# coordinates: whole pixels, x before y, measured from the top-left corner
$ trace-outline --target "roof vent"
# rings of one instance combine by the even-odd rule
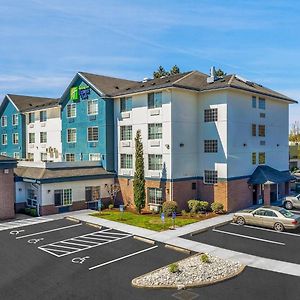
[[[151,78],[149,78],[145,77],[142,81],[143,83],[147,82],[151,80]]]
[[[213,65],[210,69],[210,75],[211,76],[207,77],[207,83],[213,83],[217,78],[215,68]]]

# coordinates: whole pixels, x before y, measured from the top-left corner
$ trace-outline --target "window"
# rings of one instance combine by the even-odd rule
[[[120,139],[121,141],[132,140],[132,126],[120,126]]]
[[[67,118],[75,118],[76,116],[76,104],[74,103],[70,104],[68,104],[67,107]]]
[[[67,162],[71,162],[75,161],[75,154],[73,153],[66,153],[65,156]]]
[[[268,210],[265,211],[265,216],[272,217],[278,217],[275,212]]]
[[[218,141],[216,140],[204,140],[204,152],[207,153],[214,153],[218,152]]]
[[[35,133],[29,133],[29,143],[35,143]]]
[[[148,169],[151,170],[162,170],[162,155],[150,154],[148,156]]]
[[[260,145],[264,146],[265,144],[266,146],[266,142],[267,141],[264,140],[260,141]]]
[[[256,152],[253,152],[252,155],[252,164],[255,165],[256,163]]]
[[[266,107],[266,102],[264,98],[259,98],[259,109],[265,109]]]
[[[1,141],[2,145],[7,145],[7,134],[2,134],[2,136]]]
[[[100,199],[100,186],[97,186],[93,187],[85,187],[85,198],[86,202],[90,202],[97,201]]]
[[[256,136],[256,124],[252,124],[252,136]]]
[[[94,142],[98,141],[98,127],[88,127],[88,142]]]
[[[124,169],[132,169],[133,166],[132,161],[132,154],[121,154],[121,168]]]
[[[216,108],[212,108],[214,109],[205,109],[204,112],[204,122],[211,122],[218,121],[218,109]]]
[[[132,98],[130,97],[125,97],[120,99],[120,111],[123,112],[131,111],[132,109]]]
[[[257,106],[257,100],[255,96],[252,96],[252,108],[256,108]]]
[[[158,108],[162,107],[162,92],[157,92],[155,93],[149,93],[148,96],[148,108],[150,109],[154,108]]]
[[[36,113],[32,112],[31,113],[30,112],[28,116],[29,120],[29,123],[34,123],[35,121],[35,114]]]
[[[1,119],[1,125],[2,127],[6,127],[7,125],[7,116],[2,116]]]
[[[65,189],[63,190],[54,190],[54,205],[57,206],[63,206],[72,205],[72,189]]]
[[[197,186],[196,182],[193,182],[192,185],[192,190],[196,190]]]
[[[266,114],[264,113],[260,113],[260,118],[265,118],[266,116]]]
[[[47,143],[47,132],[40,132],[40,143]]]
[[[34,190],[32,189],[28,189],[27,192],[27,205],[31,207],[35,207],[37,204],[37,197]]]
[[[13,155],[14,158],[16,159],[20,159],[20,153],[18,152],[14,152]]]
[[[257,210],[254,212],[254,215],[264,216],[266,212],[265,210],[261,209]]]
[[[204,173],[204,183],[207,184],[216,184],[218,181],[218,175],[217,171],[213,170],[205,170]]]
[[[12,137],[13,143],[14,144],[18,144],[19,142],[19,138],[18,133],[13,133]]]
[[[47,111],[40,111],[40,122],[46,122],[47,120]]]
[[[47,161],[47,153],[41,153],[41,161],[43,162]]]
[[[13,114],[12,117],[12,125],[14,126],[18,125],[18,114]]]
[[[34,161],[34,153],[27,153],[27,160],[30,161]]]
[[[1,152],[2,157],[3,156],[7,156],[7,153],[5,152]]]
[[[67,143],[76,143],[76,128],[70,128],[68,129],[67,130]]]
[[[89,156],[89,161],[101,161],[101,154],[99,153],[90,153]]]
[[[90,115],[97,115],[98,113],[98,101],[96,98],[95,100],[91,100],[87,101],[87,114]]]
[[[153,124],[148,124],[148,138],[149,140],[154,139],[161,139],[162,137],[162,124],[160,123],[155,123]]]
[[[259,155],[259,164],[265,164],[266,159],[265,158],[265,152],[260,152]]]
[[[259,136],[261,137],[265,137],[265,125],[259,125],[258,128]]]
[[[148,204],[155,205],[162,205],[163,203],[163,196],[162,189],[160,188],[148,188]]]

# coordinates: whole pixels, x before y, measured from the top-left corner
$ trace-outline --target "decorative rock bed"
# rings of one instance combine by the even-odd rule
[[[191,287],[196,287],[208,285],[216,283],[237,276],[244,270],[245,266],[237,262],[222,259],[208,255],[209,261],[207,264],[200,260],[201,254],[197,254],[177,262],[179,271],[174,273],[169,272],[169,266],[166,266],[136,278],[132,280],[132,286],[139,288],[176,288],[181,289]]]

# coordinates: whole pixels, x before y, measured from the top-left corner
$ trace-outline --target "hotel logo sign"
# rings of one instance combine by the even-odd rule
[[[77,102],[81,99],[84,100],[88,99],[90,92],[90,87],[88,86],[75,86],[70,89],[70,100],[74,101],[72,102]]]

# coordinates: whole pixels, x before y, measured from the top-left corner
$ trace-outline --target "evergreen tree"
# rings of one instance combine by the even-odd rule
[[[164,69],[165,68],[160,65],[158,68],[158,70],[153,72],[153,77],[155,78],[159,78],[163,76],[167,76],[170,74]]]
[[[179,67],[176,65],[174,65],[170,71],[170,75],[180,74],[181,73]]]
[[[216,70],[216,72],[215,72],[217,77],[221,77],[227,75],[227,73],[225,73],[222,69],[218,68],[220,69]]]
[[[144,168],[143,147],[141,136],[141,132],[139,129],[136,134],[135,141],[135,169],[133,186],[134,192],[134,201],[136,208],[139,213],[141,213],[142,208],[146,207],[145,206],[145,200],[146,196],[145,191],[145,185]]]

